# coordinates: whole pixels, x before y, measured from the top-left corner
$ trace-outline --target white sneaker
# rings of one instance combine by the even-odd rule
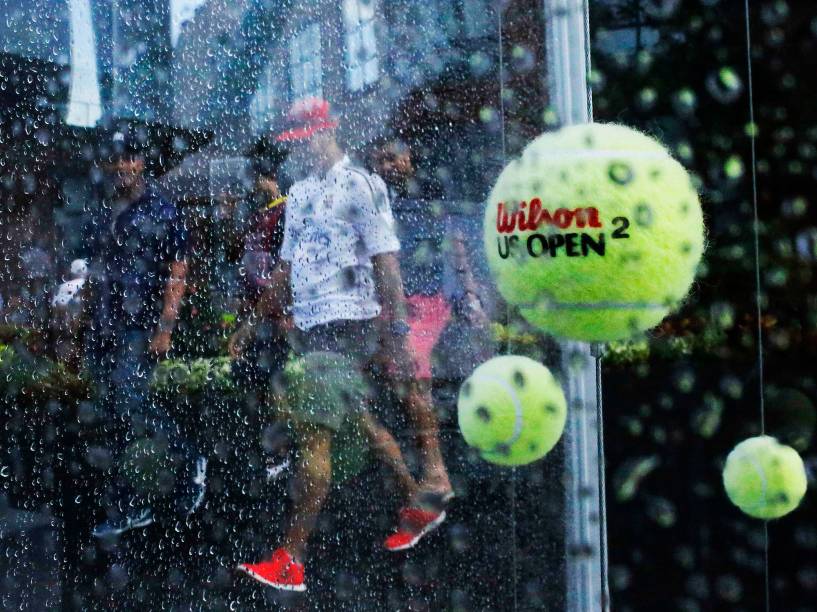
[[[291,465],[291,459],[287,456],[277,464],[274,457],[269,457],[267,460],[266,468],[267,478],[267,482],[273,482],[283,475],[289,468]]]
[[[206,492],[206,481],[207,457],[201,456],[196,459],[194,472],[190,489],[190,498],[188,508],[186,515],[188,517],[195,513],[200,507],[204,500]]]

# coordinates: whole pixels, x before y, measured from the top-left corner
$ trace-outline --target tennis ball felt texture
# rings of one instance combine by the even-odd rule
[[[481,457],[491,463],[507,466],[524,465],[542,458],[556,445],[563,432],[566,418],[566,401],[560,385],[544,365],[524,356],[503,356],[493,358],[479,366],[461,386],[458,399],[458,421],[461,432],[468,445],[478,450]]]
[[[759,436],[742,441],[728,455],[723,474],[724,487],[730,500],[745,513],[758,519],[772,519],[782,517],[797,508],[806,492],[807,482],[803,461],[793,448],[779,443],[775,438],[768,436]]]
[[[704,228],[700,201],[687,172],[655,139],[628,127],[610,124],[589,124],[568,127],[536,138],[501,173],[489,197],[484,220],[484,244],[493,278],[505,301],[520,307],[521,314],[538,328],[559,337],[600,342],[625,339],[656,325],[687,296],[704,249]]]

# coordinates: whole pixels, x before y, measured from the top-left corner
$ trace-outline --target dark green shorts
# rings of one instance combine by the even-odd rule
[[[307,331],[295,329],[289,335],[289,342],[296,356],[303,356],[314,353],[333,353],[344,357],[351,368],[356,369],[367,388],[361,393],[360,383],[350,384],[349,396],[345,398],[342,389],[334,401],[326,401],[316,397],[314,401],[300,401],[287,406],[291,417],[296,422],[320,425],[337,432],[351,421],[356,421],[355,415],[360,413],[371,398],[371,389],[374,383],[371,362],[379,346],[379,335],[375,322],[371,320],[358,321],[346,320],[317,326]]]

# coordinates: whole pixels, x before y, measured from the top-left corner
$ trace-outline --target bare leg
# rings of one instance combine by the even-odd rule
[[[422,488],[446,495],[450,494],[452,489],[445,466],[440,447],[439,436],[439,428],[436,416],[433,411],[433,406],[429,381],[412,380],[401,385],[400,394],[407,413],[414,429],[423,464],[423,476],[421,482]]]
[[[419,489],[417,484],[406,465],[398,444],[389,431],[368,412],[364,412],[361,417],[361,423],[368,440],[370,446],[382,461],[394,471],[399,485],[408,499],[413,500]]]
[[[293,507],[288,529],[282,545],[297,561],[303,561],[308,541],[327,496],[331,483],[331,452],[333,433],[325,427],[314,426],[296,426],[296,432],[300,454],[294,477],[293,498]]]

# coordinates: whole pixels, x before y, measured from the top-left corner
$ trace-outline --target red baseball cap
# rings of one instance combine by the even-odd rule
[[[287,115],[286,121],[290,127],[275,138],[279,142],[287,142],[307,139],[317,132],[338,127],[339,121],[331,115],[329,102],[320,98],[312,97],[299,100],[293,103]]]

